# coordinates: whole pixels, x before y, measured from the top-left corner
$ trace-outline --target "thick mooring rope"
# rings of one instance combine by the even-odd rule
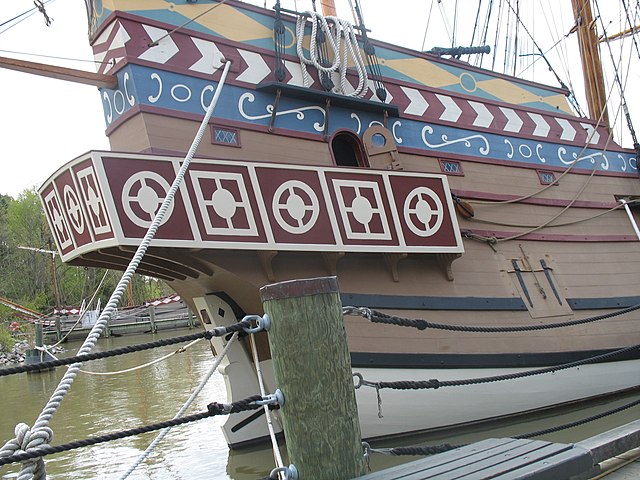
[[[0,466],[32,459],[41,459],[42,456],[71,450],[138,435],[189,423],[214,416],[225,415],[247,411],[252,411],[262,408],[263,397],[259,395],[255,395],[230,404],[210,403],[207,407],[207,411],[145,426],[121,431],[67,443],[57,446],[43,445],[23,452],[19,448],[13,453],[8,455],[0,451]]]

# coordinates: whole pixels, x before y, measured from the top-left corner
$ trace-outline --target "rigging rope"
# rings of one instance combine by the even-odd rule
[[[217,89],[178,173],[150,226],[97,321],[78,351],[79,355],[88,354],[95,346],[99,337],[113,314],[131,279],[146,252],[168,209],[184,177],[197,148],[205,132],[229,70],[231,62],[227,61],[219,81]],[[70,389],[80,368],[81,363],[73,363],[60,381],[56,389],[31,428],[22,422],[16,426],[16,439],[8,441],[0,450],[0,455],[12,454],[18,449],[30,452],[49,444],[53,436],[52,430],[48,427],[50,419],[57,410],[61,402]],[[32,477],[36,480],[46,480],[44,462],[40,456],[34,456],[27,459],[19,473],[18,480],[28,480]]]
[[[304,86],[308,88],[312,82],[306,66],[314,66],[320,74],[330,75],[335,72],[339,74],[340,84],[331,90],[335,93],[359,97],[363,97],[368,91],[366,67],[359,48],[354,27],[347,21],[330,16],[326,17],[312,11],[308,11],[297,17],[296,28],[297,44],[296,48],[302,70]],[[358,76],[358,84],[353,92],[348,92],[346,76],[349,59],[354,63]],[[310,35],[309,58],[305,55],[303,45],[307,18],[310,18],[312,30]],[[320,47],[328,45],[333,55],[333,62],[329,65],[321,61]],[[320,33],[322,34],[323,42],[318,41]]]
[[[507,333],[533,331],[561,328],[585,324],[603,320],[626,314],[640,309],[640,303],[632,306],[613,312],[580,319],[548,324],[539,324],[505,327],[457,325],[445,324],[431,322],[421,319],[412,319],[394,316],[364,307],[359,307],[347,306],[343,307],[343,315],[357,315],[367,319],[373,323],[380,323],[415,328],[419,330],[434,329],[459,332],[476,333]]]
[[[190,396],[174,417],[174,419],[181,418],[184,413],[191,405],[207,384],[211,377],[227,354],[230,348],[238,337],[238,332],[234,332],[222,351],[217,357],[210,369]],[[170,431],[172,427],[166,427],[161,431],[134,463],[119,479],[124,480],[140,465],[141,465]]]
[[[273,451],[276,468],[280,468],[284,467],[284,464],[278,444],[273,426],[271,414],[269,407],[267,404],[263,406],[268,429]],[[263,379],[254,333],[250,337],[251,350],[254,363],[259,384],[260,394],[264,397],[266,396],[266,392]]]

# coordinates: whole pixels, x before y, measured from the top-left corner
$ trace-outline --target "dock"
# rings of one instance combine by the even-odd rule
[[[117,312],[110,320],[103,332],[104,337],[116,336],[128,334],[147,333],[155,333],[161,330],[180,328],[192,328],[196,326],[197,322],[196,318],[183,301],[176,303],[153,305],[142,308],[123,309]],[[66,336],[70,339],[85,338],[95,323],[95,318],[92,322],[85,319],[78,325],[78,315],[59,315],[55,318],[49,318],[43,332],[46,339],[57,341]]]
[[[628,480],[640,478],[640,421],[636,421],[574,444],[553,443],[539,440],[529,440],[508,438],[488,439],[425,458],[359,477],[358,480],[451,480],[455,479],[476,480],[494,479],[499,480],[586,480],[604,478],[608,480]]]

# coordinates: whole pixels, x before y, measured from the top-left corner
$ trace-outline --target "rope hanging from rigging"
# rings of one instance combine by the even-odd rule
[[[368,92],[366,67],[362,58],[358,44],[354,27],[349,22],[333,17],[325,17],[315,12],[308,11],[298,16],[296,24],[297,51],[301,64],[304,86],[309,88],[313,81],[306,67],[313,66],[318,70],[321,82],[325,90],[349,96],[362,97]],[[354,63],[358,76],[358,84],[352,92],[348,91],[353,87],[348,83],[346,78],[348,64],[350,60]],[[307,19],[311,20],[311,30],[309,49],[309,58],[305,54],[303,44]],[[332,73],[337,73],[340,81],[335,86],[331,78]],[[333,62],[328,61],[329,57],[333,57]]]

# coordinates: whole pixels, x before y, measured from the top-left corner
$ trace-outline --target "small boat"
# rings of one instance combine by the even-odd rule
[[[232,324],[245,315],[262,313],[259,288],[283,280],[337,276],[344,306],[363,307],[397,317],[425,319],[439,324],[506,329],[489,333],[407,328],[374,324],[359,316],[344,316],[353,370],[372,382],[437,379],[443,381],[502,375],[578,362],[606,354],[611,356],[544,375],[455,388],[379,392],[384,411],[380,417],[378,395],[372,388],[356,390],[363,437],[369,439],[414,433],[514,415],[636,388],[640,382],[639,345],[640,261],[638,150],[619,146],[613,139],[597,84],[588,116],[576,114],[569,91],[471,65],[459,57],[487,48],[411,50],[374,39],[363,23],[359,1],[355,25],[338,19],[332,11],[295,12],[276,3],[272,10],[238,1],[86,0],[91,43],[100,71],[83,79],[99,86],[111,151],[92,151],[61,166],[39,190],[61,258],[69,264],[124,269],[166,196],[218,86],[222,92],[199,149],[138,271],[164,280],[196,311],[205,329]],[[259,384],[246,338],[231,349],[221,368],[231,402],[257,393]],[[248,413],[228,419],[223,430],[233,448],[266,438],[266,425]],[[590,1],[575,0],[577,31],[590,68],[597,52]],[[265,333],[257,335],[259,358],[267,389],[276,390]],[[227,340],[216,339],[213,346],[219,352]]]

